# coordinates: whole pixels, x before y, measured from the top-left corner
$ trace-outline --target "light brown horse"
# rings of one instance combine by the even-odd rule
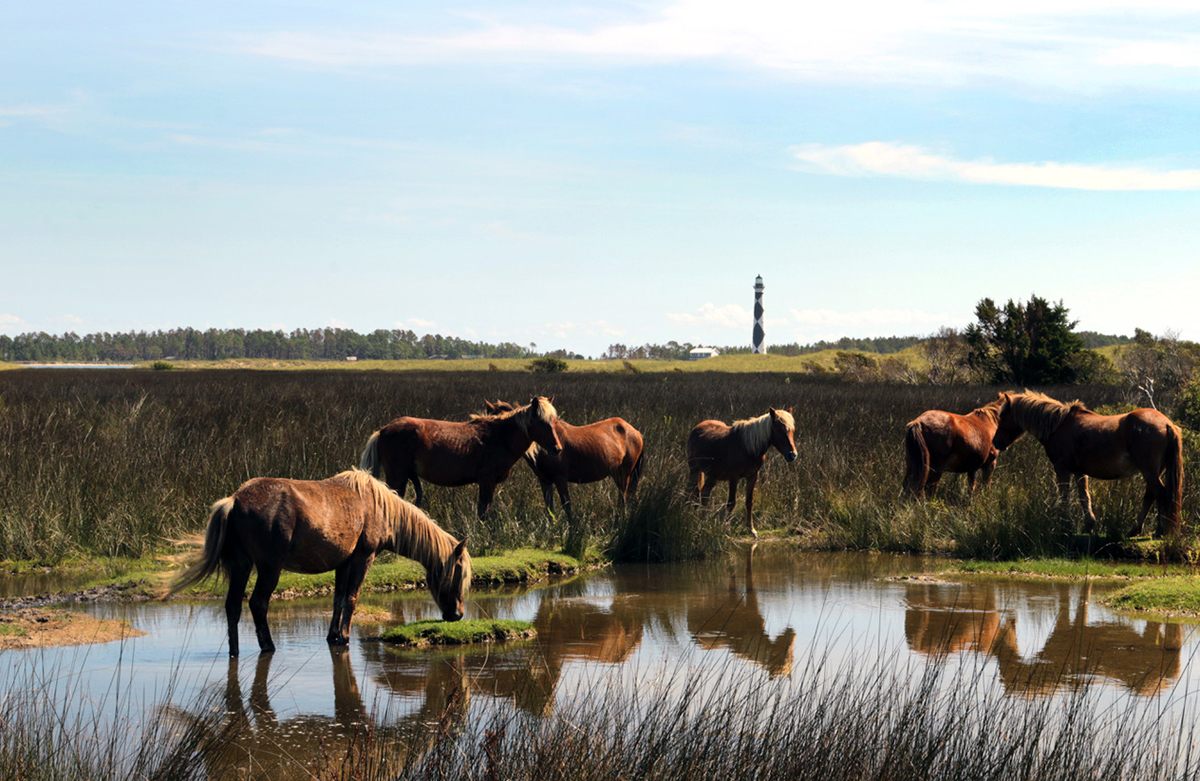
[[[968,486],[972,495],[977,490],[977,474],[981,472],[981,486],[986,487],[992,475],[998,453],[992,442],[998,425],[1003,398],[998,399],[965,415],[936,410],[927,410],[907,425],[905,438],[906,468],[904,488],[913,495],[931,497],[944,473],[966,473]]]
[[[706,507],[716,480],[728,480],[730,488],[726,511],[732,515],[736,502],[737,484],[742,479],[746,479],[746,524],[750,533],[757,537],[752,518],[753,494],[759,471],[764,463],[769,450],[773,445],[790,464],[797,456],[794,440],[795,423],[790,409],[785,411],[769,408],[769,412],[759,417],[735,422],[732,426],[716,420],[707,420],[695,425],[686,441],[692,499]]]
[[[1183,480],[1182,442],[1179,429],[1163,414],[1154,409],[1144,408],[1118,415],[1103,415],[1090,411],[1079,400],[1066,405],[1040,392],[1003,393],[999,424],[993,443],[1001,452],[1027,432],[1039,440],[1054,468],[1063,506],[1069,504],[1071,480],[1074,476],[1079,501],[1086,515],[1086,531],[1092,531],[1096,523],[1088,488],[1088,478],[1117,479],[1141,473],[1146,483],[1143,505],[1131,534],[1140,534],[1151,505],[1157,503],[1158,515],[1156,533],[1176,532],[1180,529]]]
[[[616,485],[622,503],[635,493],[642,469],[643,438],[640,432],[622,418],[615,417],[582,426],[574,426],[557,417],[553,423],[562,449],[558,454],[551,453],[535,442],[524,454],[524,458],[538,479],[547,508],[553,513],[555,488],[569,519],[572,515],[568,484],[585,484],[611,478]],[[515,409],[514,405],[503,401],[489,402],[485,400],[485,407],[493,414],[500,414]]]
[[[465,423],[405,417],[397,418],[371,435],[363,452],[360,467],[378,477],[382,468],[388,485],[403,497],[410,479],[415,487],[415,502],[419,507],[424,502],[421,478],[442,486],[459,486],[475,483],[479,486],[477,511],[481,519],[485,517],[494,497],[496,486],[507,478],[517,460],[535,443],[556,454],[562,449],[554,424],[557,414],[549,399],[540,396],[532,399],[529,404],[497,415],[475,416]]]
[[[237,628],[250,571],[257,568],[257,579],[249,603],[262,653],[275,651],[266,619],[269,601],[283,570],[304,573],[336,572],[332,619],[326,641],[331,645],[344,645],[363,580],[376,554],[385,549],[417,561],[425,567],[427,586],[448,622],[461,619],[471,576],[471,562],[463,541],[456,540],[417,508],[402,499],[366,472],[352,469],[320,482],[259,477],[246,482],[231,496],[214,503],[203,539],[203,554],[176,578],[169,591],[173,594],[222,570],[229,580],[226,602],[230,656],[239,655]]]

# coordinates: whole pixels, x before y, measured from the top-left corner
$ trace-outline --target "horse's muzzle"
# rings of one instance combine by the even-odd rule
[[[792,451],[785,454],[784,457],[786,462],[790,463],[796,460],[798,455],[796,451]]]
[[[447,622],[453,622],[461,620],[463,616],[463,612],[444,612],[443,615],[443,620]]]

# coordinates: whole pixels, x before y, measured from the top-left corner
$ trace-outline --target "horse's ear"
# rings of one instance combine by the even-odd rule
[[[769,407],[769,413],[773,416],[777,414],[777,410],[773,407]]]
[[[794,406],[791,406],[787,408],[787,412],[790,414],[793,414]]]
[[[465,551],[468,539],[465,536],[455,547],[452,553],[452,559],[460,559]]]
[[[484,400],[484,406],[489,412],[494,413],[495,411],[495,405],[491,402],[485,399]]]

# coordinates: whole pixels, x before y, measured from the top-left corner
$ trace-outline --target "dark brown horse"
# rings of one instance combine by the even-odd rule
[[[986,487],[994,469],[998,451],[992,443],[998,424],[1003,397],[964,415],[936,410],[927,410],[907,425],[905,440],[906,464],[905,489],[913,495],[931,497],[944,472],[966,473],[969,490],[973,495],[977,487],[977,473],[982,472],[982,486]]]
[[[562,449],[557,455],[534,443],[523,456],[539,481],[547,508],[553,513],[555,488],[569,519],[572,515],[568,484],[585,484],[611,478],[616,485],[622,503],[635,493],[642,469],[643,436],[623,418],[613,417],[587,425],[574,426],[557,417],[553,423]],[[515,409],[514,405],[501,401],[491,402],[485,401],[485,407],[493,414],[500,414]]]
[[[726,511],[732,515],[736,502],[737,485],[740,479],[746,479],[746,524],[750,533],[757,537],[752,518],[753,494],[759,471],[765,461],[768,450],[774,446],[789,463],[796,459],[797,453],[794,442],[795,423],[790,409],[786,411],[769,408],[769,412],[759,417],[735,422],[732,426],[716,420],[706,420],[696,425],[689,434],[687,450],[692,499],[706,507],[716,480],[728,480],[730,488]]]
[[[544,397],[534,397],[528,405],[496,415],[475,416],[467,422],[454,422],[406,417],[397,418],[371,435],[361,458],[361,468],[378,477],[382,468],[388,485],[403,497],[410,479],[414,484],[416,505],[421,506],[423,501],[421,478],[442,486],[459,486],[475,483],[479,486],[477,514],[483,519],[492,502],[496,486],[507,478],[517,460],[535,443],[556,454],[562,449],[554,425],[557,415],[551,401]]]
[[[1180,529],[1183,480],[1182,442],[1179,429],[1163,414],[1154,409],[1144,408],[1117,415],[1103,415],[1090,411],[1079,401],[1065,404],[1041,393],[1003,393],[999,425],[993,441],[1001,452],[1027,432],[1039,440],[1054,468],[1063,506],[1068,505],[1072,476],[1085,514],[1087,531],[1092,531],[1096,523],[1088,488],[1088,478],[1117,479],[1140,473],[1146,482],[1143,505],[1131,534],[1140,534],[1151,505],[1157,503],[1158,515],[1156,533],[1175,532]]]
[[[336,572],[332,619],[326,641],[331,645],[344,645],[363,580],[376,554],[385,549],[417,561],[425,567],[427,586],[448,622],[461,619],[472,568],[465,544],[444,531],[416,507],[403,500],[366,472],[351,469],[321,482],[257,477],[243,484],[234,495],[214,503],[203,539],[203,555],[176,578],[169,591],[173,594],[222,570],[230,581],[225,603],[231,657],[239,654],[237,629],[245,588],[252,569],[257,569],[257,579],[249,603],[262,653],[275,651],[266,619],[269,601],[283,570],[304,573]]]

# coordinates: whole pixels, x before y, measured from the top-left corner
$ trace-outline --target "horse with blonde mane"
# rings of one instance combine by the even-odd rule
[[[915,496],[931,497],[944,473],[966,473],[969,492],[974,495],[977,488],[977,475],[981,472],[981,486],[986,487],[992,475],[998,453],[992,442],[998,426],[1003,398],[999,396],[996,400],[965,415],[936,410],[927,410],[907,425],[905,438],[906,472],[904,483],[905,490]]]
[[[765,462],[769,450],[773,445],[790,464],[797,456],[794,440],[795,422],[790,408],[786,411],[769,408],[769,412],[756,418],[738,421],[731,425],[715,420],[707,420],[695,425],[686,442],[692,500],[705,507],[717,480],[729,481],[729,498],[725,509],[731,515],[735,508],[738,482],[744,478],[746,482],[746,525],[751,534],[757,537],[752,518],[753,496],[759,470]]]
[[[532,399],[528,405],[494,415],[474,416],[466,423],[406,417],[397,418],[372,434],[362,455],[360,467],[378,478],[382,470],[389,486],[403,497],[410,480],[415,487],[415,504],[423,505],[422,478],[437,485],[460,486],[475,483],[479,488],[477,510],[480,519],[485,518],[494,497],[496,486],[507,478],[516,462],[535,443],[555,454],[562,449],[554,424],[557,414],[550,400],[540,396]]]
[[[555,488],[569,519],[572,513],[568,484],[585,484],[611,478],[617,487],[619,500],[623,503],[636,491],[642,470],[643,438],[640,432],[622,418],[615,417],[576,427],[556,417],[554,426],[562,448],[556,455],[534,442],[523,456],[539,481],[546,507],[553,513]],[[489,402],[485,400],[484,405],[491,414],[500,414],[515,409],[515,405],[503,401]]]
[[[1078,400],[1067,405],[1041,393],[1028,392],[1003,394],[999,425],[992,442],[1001,452],[1028,431],[1041,443],[1054,468],[1062,505],[1069,504],[1072,477],[1086,518],[1086,531],[1091,532],[1096,524],[1088,486],[1089,477],[1108,480],[1142,474],[1146,484],[1142,508],[1130,534],[1140,535],[1151,506],[1157,504],[1158,514],[1156,535],[1179,532],[1182,512],[1183,462],[1180,430],[1166,416],[1154,409],[1144,408],[1117,415],[1102,415],[1089,410]]]
[[[257,580],[249,601],[261,653],[275,651],[266,618],[270,599],[283,570],[312,574],[335,570],[333,613],[326,641],[331,645],[347,645],[351,620],[365,576],[377,553],[386,549],[419,562],[425,568],[427,586],[447,622],[461,619],[472,572],[465,540],[456,540],[422,512],[362,470],[349,470],[322,481],[311,481],[258,477],[245,482],[234,494],[213,504],[203,539],[203,554],[175,579],[169,591],[173,594],[222,570],[229,581],[225,603],[230,656],[239,656],[237,627],[251,569],[257,569]]]

